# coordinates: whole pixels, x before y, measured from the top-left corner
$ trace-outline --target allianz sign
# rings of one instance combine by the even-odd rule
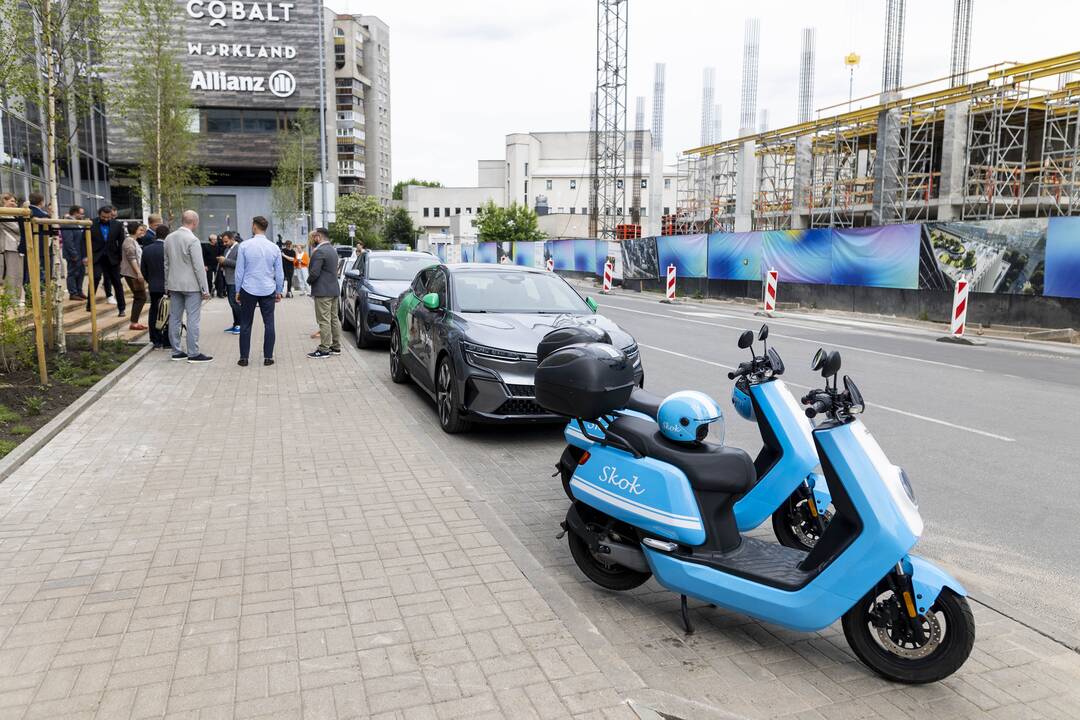
[[[191,90],[214,91],[230,91],[260,93],[269,92],[278,97],[285,98],[291,96],[296,91],[296,81],[292,74],[284,70],[278,70],[272,73],[267,77],[259,75],[241,75],[218,71],[194,70],[192,74],[190,86]]]

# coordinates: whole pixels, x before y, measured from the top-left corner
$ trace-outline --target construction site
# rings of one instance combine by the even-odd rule
[[[1077,162],[1080,145],[1080,82],[1071,78],[1080,68],[1080,52],[1027,63],[1006,63],[969,70],[971,0],[954,0],[950,74],[910,86],[902,86],[904,0],[887,0],[884,53],[881,94],[812,112],[814,30],[804,30],[799,88],[799,122],[793,126],[755,132],[758,39],[756,21],[748,20],[744,44],[739,136],[685,151],[679,158],[678,209],[664,221],[664,234],[875,226],[905,223],[1071,215],[1080,208]],[[703,94],[703,141],[710,122],[712,88],[707,78]],[[849,111],[848,107],[869,101],[874,104]]]

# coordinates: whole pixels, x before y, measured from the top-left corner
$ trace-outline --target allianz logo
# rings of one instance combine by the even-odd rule
[[[604,466],[599,478],[600,482],[613,485],[621,490],[628,492],[634,495],[642,495],[646,490],[638,485],[638,477],[634,476],[630,479],[618,476],[617,468],[614,466]]]

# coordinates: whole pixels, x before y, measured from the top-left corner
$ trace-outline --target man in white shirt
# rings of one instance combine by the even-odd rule
[[[267,366],[274,364],[273,353],[276,339],[274,321],[275,303],[280,302],[284,288],[284,273],[280,249],[265,236],[268,224],[265,217],[257,216],[252,219],[252,237],[239,244],[236,254],[235,283],[237,300],[240,304],[240,358],[237,364],[245,368],[249,363],[250,342],[255,310],[258,305],[264,323],[263,364]]]
[[[167,290],[169,294],[169,338],[173,351],[172,360],[200,363],[210,362],[214,358],[200,353],[198,343],[202,301],[210,298],[204,267],[200,242],[194,233],[199,224],[199,216],[194,210],[185,210],[181,217],[182,226],[165,237],[164,265]],[[187,353],[180,349],[180,337],[181,325],[186,314]]]

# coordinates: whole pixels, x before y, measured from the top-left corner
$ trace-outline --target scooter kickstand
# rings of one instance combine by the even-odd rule
[[[685,632],[688,636],[694,634],[694,628],[691,622],[689,615],[686,595],[681,595],[681,615],[684,626]]]

